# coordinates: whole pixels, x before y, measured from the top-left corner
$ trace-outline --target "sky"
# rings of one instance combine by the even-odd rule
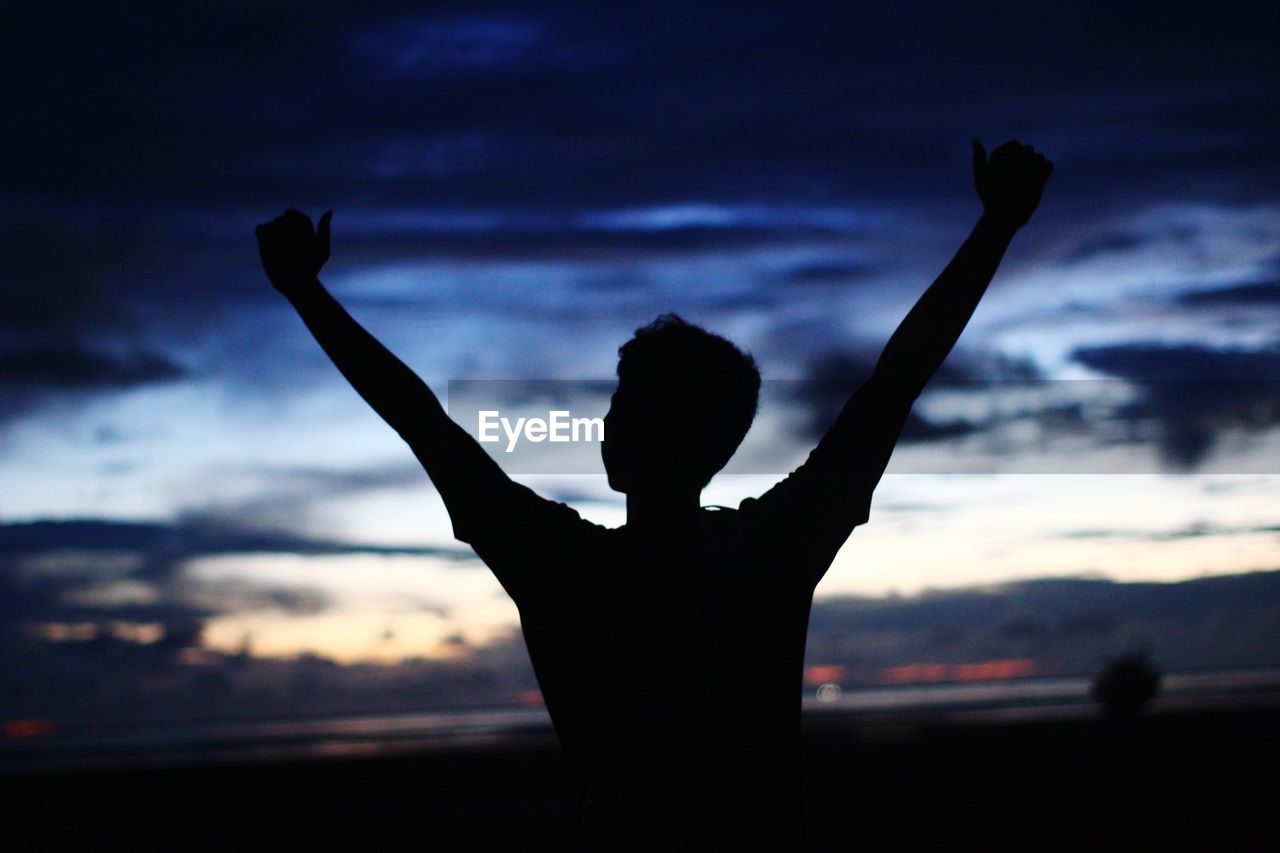
[[[704,503],[730,505],[765,489],[801,460],[911,304],[956,251],[981,211],[971,185],[969,139],[1032,143],[1056,164],[1039,212],[1014,243],[985,301],[909,427],[871,509],[818,589],[819,612],[849,616],[815,623],[809,660],[876,684],[908,665],[1031,659],[1035,674],[1082,673],[1139,646],[1170,667],[1271,665],[1277,620],[1268,572],[1279,569],[1280,385],[1280,16],[1264,3],[1180,9],[1164,4],[814,4],[362,3],[227,2],[204,8],[12,3],[1,24],[8,121],[0,177],[0,717],[84,720],[95,714],[290,713],[316,708],[327,682],[345,709],[528,699],[534,689],[509,600],[466,546],[453,540],[440,499],[401,441],[346,386],[260,271],[252,229],[285,209],[334,210],[332,259],[321,276],[352,313],[443,395],[460,380],[610,380],[619,344],[662,311],[674,311],[751,350],[766,377],[764,406],[734,465],[706,489]],[[544,457],[514,475],[603,525],[623,524],[625,509],[587,457]],[[1036,584],[1088,584],[1098,601],[1032,614],[1057,643],[1016,649]],[[937,616],[998,643],[917,644],[912,625],[941,599],[989,621]],[[1175,596],[1210,589],[1199,610],[1145,617],[1132,596]],[[899,620],[875,653],[857,614],[882,605]],[[1226,621],[1237,627],[1211,661],[1188,650]],[[1098,629],[1093,645],[1077,643],[1079,620]]]

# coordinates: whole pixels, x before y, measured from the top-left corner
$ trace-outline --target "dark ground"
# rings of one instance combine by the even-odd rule
[[[1002,724],[849,727],[836,718],[811,720],[807,735],[810,850],[1274,850],[1280,834],[1275,782],[1280,765],[1280,710],[1268,709],[1168,713],[1124,724],[1090,720]],[[66,849],[381,850],[563,850],[576,806],[564,763],[544,738],[506,746],[393,756],[0,776],[6,838],[28,839],[8,850]]]

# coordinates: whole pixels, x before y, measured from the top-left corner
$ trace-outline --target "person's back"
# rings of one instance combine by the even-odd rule
[[[314,232],[309,219],[294,210],[258,229],[263,264],[274,285],[289,298],[328,355],[370,405],[405,439],[439,490],[459,539],[472,545],[517,604],[528,649],[549,712],[582,789],[578,847],[591,850],[788,850],[802,847],[799,745],[800,692],[806,630],[813,590],[853,528],[867,521],[871,497],[916,398],[950,351],[976,307],[1011,239],[1035,209],[1052,166],[1027,146],[1009,142],[990,157],[974,142],[974,176],[985,212],[967,241],[890,338],[871,376],[852,396],[806,462],[761,497],[745,499],[737,510],[702,509],[700,492],[736,451],[755,415],[760,379],[753,360],[730,342],[666,314],[620,348],[619,382],[605,426],[602,454],[610,486],[627,497],[627,525],[606,529],[512,481],[469,434],[450,420],[429,388],[351,318],[315,278],[329,255],[329,213]]]
[[[800,580],[816,573],[797,571],[806,559],[812,565],[832,555],[814,556],[769,531],[759,512],[708,508],[656,526],[607,529],[583,520],[570,508],[529,495],[515,513],[530,516],[529,535],[514,542],[488,540],[481,534],[467,538],[499,576],[537,578],[537,583],[511,582],[507,588],[519,608],[525,640],[550,714],[584,791],[584,832],[605,850],[661,833],[663,849],[679,848],[666,834],[687,839],[702,826],[719,842],[738,835],[741,845],[795,830],[799,800],[798,748],[800,679],[812,586]]]

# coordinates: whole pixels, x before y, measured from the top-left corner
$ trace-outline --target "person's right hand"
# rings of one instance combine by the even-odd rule
[[[325,212],[320,218],[317,229],[313,227],[310,217],[291,208],[280,216],[256,228],[261,260],[266,274],[277,290],[287,295],[297,289],[317,280],[318,273],[330,256],[330,226],[332,211]]]
[[[1031,146],[1015,141],[1006,142],[994,151],[989,159],[981,143],[975,138],[972,142],[975,188],[983,204],[985,217],[1003,226],[1016,230],[1026,224],[1038,205],[1047,180],[1053,169],[1053,164]]]

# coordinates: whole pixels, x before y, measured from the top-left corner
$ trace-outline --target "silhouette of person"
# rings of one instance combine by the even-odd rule
[[[803,658],[812,592],[852,530],[868,520],[870,500],[914,401],[951,350],[984,293],[1010,241],[1036,208],[1053,165],[1027,145],[1009,141],[990,155],[974,140],[972,169],[983,212],[968,239],[891,336],[870,378],[853,393],[824,437],[802,465],[760,497],[743,500],[737,510],[700,507],[700,492],[736,451],[755,415],[760,378],[753,360],[727,340],[665,314],[620,348],[617,388],[606,416],[602,455],[610,486],[626,496],[627,522],[607,529],[511,480],[470,435],[451,420],[427,385],[348,315],[317,278],[329,255],[331,210],[317,224],[293,209],[256,229],[264,269],[353,387],[406,441],[443,497],[456,538],[473,546],[517,605],[527,646],[554,727],[583,792],[575,845],[581,850],[795,850],[804,844],[799,745]]]

